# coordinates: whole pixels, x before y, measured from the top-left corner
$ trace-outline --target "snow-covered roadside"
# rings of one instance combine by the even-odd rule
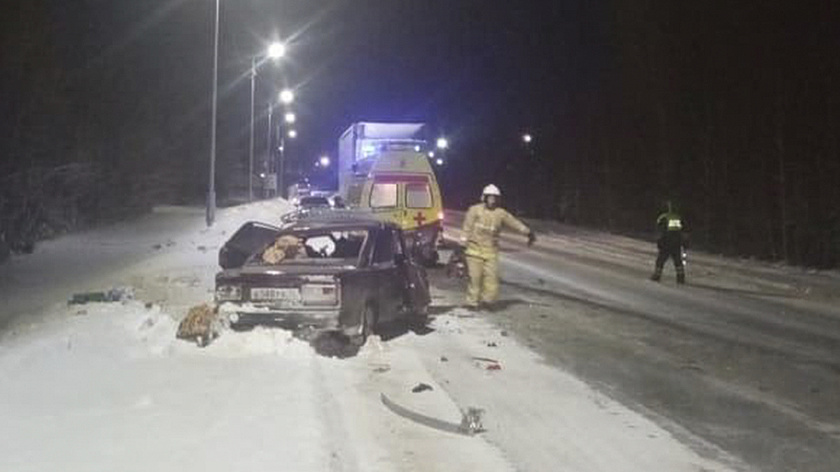
[[[198,208],[158,207],[152,213],[141,218],[104,228],[66,236],[39,244],[34,254],[15,258],[0,267],[0,328],[7,327],[12,334],[39,329],[45,315],[59,311],[73,293],[104,290],[117,286],[133,286],[145,300],[165,300],[169,303],[189,304],[202,297],[206,298],[206,290],[212,288],[212,278],[215,272],[218,248],[243,222],[254,219],[279,223],[279,218],[291,208],[284,200],[267,200],[244,206],[220,209],[214,227],[207,229],[204,220],[204,211]],[[189,300],[172,300],[175,295],[184,296],[184,287],[194,289]],[[10,333],[0,333],[0,340]]]
[[[258,329],[245,333],[228,333],[204,350],[174,338],[176,322],[159,308],[133,302],[70,307],[36,339],[20,339],[0,351],[0,471],[201,470],[395,471],[624,470],[726,470],[701,458],[651,422],[599,394],[567,374],[544,366],[535,356],[482,320],[446,315],[435,320],[434,332],[421,336],[409,333],[385,343],[374,337],[355,358],[344,360],[321,357],[307,344],[280,330]],[[473,405],[485,409],[486,433],[471,437],[436,430],[393,414],[379,401],[382,392],[401,405],[428,416],[458,423],[461,410]],[[488,356],[500,360],[502,370],[492,371],[471,356]],[[434,389],[414,394],[411,389],[421,381]]]

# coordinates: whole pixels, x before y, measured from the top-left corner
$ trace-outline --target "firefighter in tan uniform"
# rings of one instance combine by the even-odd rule
[[[470,207],[466,215],[463,231],[462,241],[466,246],[465,252],[469,276],[469,283],[466,302],[468,308],[477,308],[480,303],[490,304],[496,301],[499,291],[499,274],[498,270],[499,250],[499,236],[503,226],[528,236],[528,245],[532,246],[536,239],[534,232],[500,206],[501,193],[497,186],[491,184],[485,187],[482,194],[483,202]]]

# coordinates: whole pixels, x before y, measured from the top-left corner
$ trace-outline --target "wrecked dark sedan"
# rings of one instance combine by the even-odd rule
[[[342,214],[297,220],[281,228],[254,222],[244,224],[219,251],[219,263],[223,269],[216,277],[215,299],[233,327],[246,327],[261,324],[277,325],[294,330],[309,328],[342,332],[361,345],[380,323],[402,318],[412,323],[425,323],[430,298],[426,271],[408,256],[403,236],[399,228],[389,223]]]

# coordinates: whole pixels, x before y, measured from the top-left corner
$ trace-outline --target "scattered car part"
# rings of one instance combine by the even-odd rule
[[[421,413],[415,412],[396,403],[391,400],[382,392],[380,396],[382,402],[389,410],[402,417],[417,423],[440,431],[469,436],[486,431],[481,422],[481,417],[485,410],[477,408],[469,407],[466,412],[462,411],[462,418],[460,423],[455,423],[449,422],[428,416]]]

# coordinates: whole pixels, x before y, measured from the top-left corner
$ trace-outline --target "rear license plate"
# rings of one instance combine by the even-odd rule
[[[300,301],[301,298],[299,289],[295,288],[251,288],[251,299],[254,300],[289,301]]]

